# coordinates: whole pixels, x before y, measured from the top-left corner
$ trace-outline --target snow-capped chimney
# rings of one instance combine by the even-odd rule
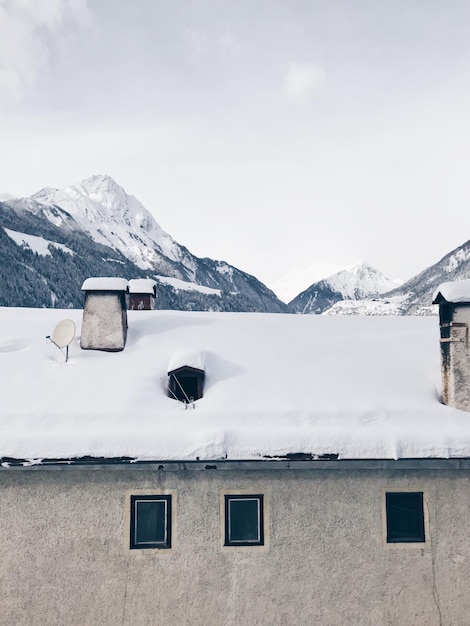
[[[155,308],[156,288],[156,282],[151,279],[131,279],[129,282],[129,310],[152,310]]]
[[[433,304],[439,304],[442,388],[442,399],[445,404],[465,411],[470,411],[470,349],[469,336],[470,314],[470,279],[452,282],[446,282],[440,285],[433,297]]]
[[[128,292],[128,281],[122,278],[108,277],[96,277],[85,280],[81,289],[86,293],[83,313],[81,333],[81,349],[87,349],[109,351],[122,351],[125,346],[127,335],[127,307],[126,296]]]

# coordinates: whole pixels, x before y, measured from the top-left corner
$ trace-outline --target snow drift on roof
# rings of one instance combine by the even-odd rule
[[[465,279],[467,280],[451,281],[442,283],[435,292],[432,297],[432,301],[435,302],[439,296],[439,295],[448,302],[453,303],[463,303],[470,302],[470,279]]]
[[[155,294],[156,281],[151,279],[130,279],[129,282],[129,292],[136,294]]]
[[[128,282],[126,279],[115,277],[92,277],[85,280],[81,288],[82,291],[128,291]]]
[[[205,355],[203,351],[190,351],[180,350],[182,351],[177,351],[172,355],[168,364],[168,373],[185,366],[194,368],[199,370],[204,371],[205,367]]]
[[[337,454],[340,459],[373,459],[470,457],[470,415],[439,402],[440,382],[439,325],[435,317],[304,316],[283,314],[158,311],[128,311],[129,326],[126,349],[119,354],[79,349],[82,310],[0,308],[0,366],[2,373],[2,402],[0,406],[0,456],[25,459],[95,457],[129,457],[142,460],[228,460],[275,458],[297,453],[316,455]],[[192,411],[167,395],[169,363],[183,365],[188,353],[204,354],[205,392]],[[67,364],[63,353],[44,339],[62,318],[74,319],[78,333],[71,345]]]

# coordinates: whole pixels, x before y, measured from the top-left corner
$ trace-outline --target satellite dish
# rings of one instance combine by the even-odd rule
[[[58,323],[55,328],[53,332],[52,337],[47,335],[46,339],[48,339],[58,347],[59,349],[66,348],[66,362],[68,359],[68,347],[72,341],[75,335],[76,330],[75,323],[69,319],[65,319]]]
[[[69,319],[65,319],[58,323],[53,332],[51,340],[56,345],[60,348],[67,347],[72,341],[75,335],[76,328],[74,322]]]

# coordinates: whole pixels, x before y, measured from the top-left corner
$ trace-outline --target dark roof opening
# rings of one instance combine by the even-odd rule
[[[204,371],[188,366],[184,366],[168,372],[169,379],[168,384],[168,395],[172,398],[188,404],[203,397]]]

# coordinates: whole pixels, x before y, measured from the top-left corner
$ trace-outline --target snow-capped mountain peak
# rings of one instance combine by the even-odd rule
[[[397,283],[389,279],[381,272],[366,262],[360,262],[349,268],[340,271],[326,278],[314,283],[290,302],[289,304],[296,312],[307,313],[321,313],[339,300],[357,300],[379,295],[397,287]]]
[[[76,184],[60,189],[45,187],[29,198],[22,199],[29,209],[35,211],[42,209],[47,217],[52,220],[49,216],[51,207],[59,207],[71,215],[80,228],[91,236],[95,242],[115,248],[142,269],[169,269],[161,266],[161,254],[167,261],[185,264],[189,278],[194,269],[189,255],[162,229],[149,212],[134,196],[130,195],[108,175],[94,175]]]
[[[107,209],[111,212],[114,218],[121,217],[121,218],[130,217],[132,212],[130,205],[131,200],[137,202],[134,197],[127,194],[122,186],[115,182],[114,179],[107,175],[94,175],[66,189],[70,190],[74,190],[95,203],[100,207]],[[138,203],[143,209],[143,206]]]
[[[86,257],[87,240],[92,240],[90,247],[94,265],[99,267],[99,275],[114,275],[117,270],[116,264],[130,264],[139,271],[126,270],[137,277],[165,276],[167,281],[159,282],[159,304],[168,308],[182,306],[190,308],[213,307],[217,310],[243,310],[288,311],[287,306],[278,300],[274,293],[254,277],[222,261],[196,257],[161,228],[152,215],[134,196],[130,195],[108,175],[94,175],[76,184],[60,189],[45,187],[31,197],[9,201],[8,206],[15,215],[7,217],[9,230],[43,236],[41,242],[29,240],[29,250],[43,241],[61,241],[60,229],[67,233],[66,242],[80,239]],[[174,287],[183,284],[198,285],[202,289]],[[81,262],[80,247],[73,259]],[[108,268],[110,262],[114,264],[109,274]],[[34,220],[27,214],[34,213]],[[106,273],[102,274],[104,262]],[[34,232],[30,231],[34,222]]]
[[[381,272],[365,261],[362,261],[349,268],[332,275],[320,282],[328,283],[331,288],[343,294],[343,299],[349,299],[354,300],[384,293],[398,286],[397,283],[389,279]]]

